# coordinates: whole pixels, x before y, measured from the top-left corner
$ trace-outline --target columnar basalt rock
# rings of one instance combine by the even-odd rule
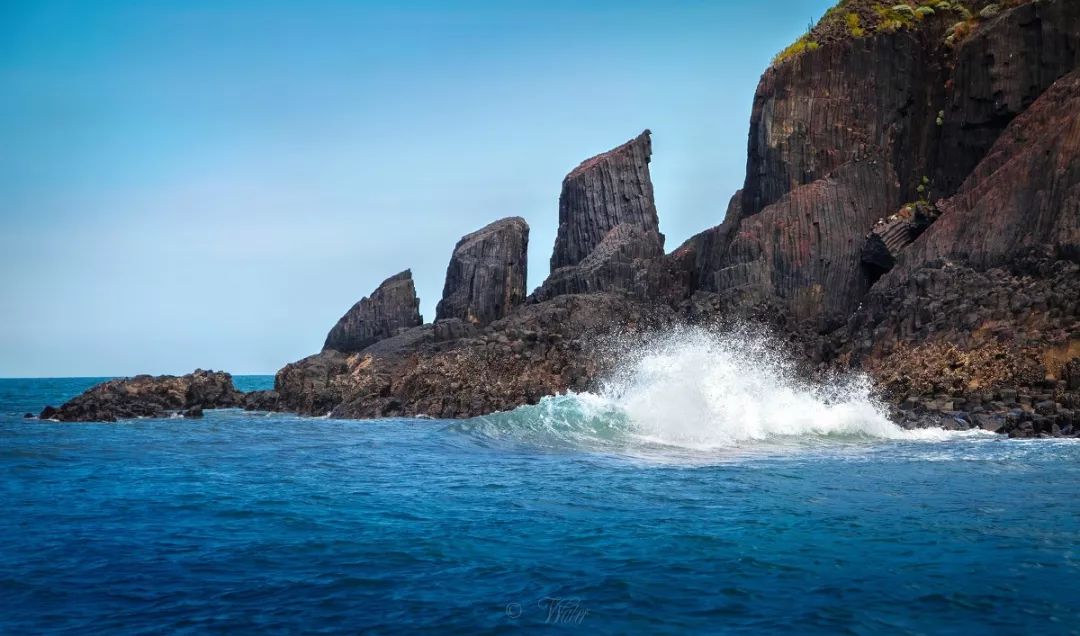
[[[646,130],[636,138],[608,152],[596,156],[582,163],[564,178],[559,203],[559,227],[551,262],[551,270],[576,265],[585,259],[614,227],[625,224],[656,233],[663,249],[663,236],[660,232],[649,169],[649,164],[652,152],[650,131]]]
[[[936,104],[941,104],[947,75],[943,54],[929,42],[939,34],[901,31],[833,43],[766,71],[755,94],[748,147],[747,171],[741,213],[745,217],[756,214],[792,190],[825,177],[847,163],[881,155],[895,174],[887,179],[901,184],[891,207],[898,210],[902,195],[912,198],[925,169],[929,135],[935,134]]]
[[[898,187],[886,161],[868,160],[848,163],[828,177],[795,189],[756,215],[743,219],[731,236],[720,266],[698,282],[702,290],[718,292],[735,303],[756,303],[765,300],[779,301],[796,318],[817,324],[823,329],[834,328],[843,322],[873,281],[860,264],[863,239],[876,220],[883,216],[895,200]]]
[[[526,296],[527,256],[529,225],[519,216],[497,221],[462,238],[455,247],[447,271],[442,299],[437,306],[437,320],[457,318],[481,327],[503,317],[523,302]]]
[[[328,334],[323,349],[345,352],[358,352],[379,341],[411,328],[421,325],[423,321],[419,311],[419,304],[410,270],[406,270],[385,280],[371,295],[360,300],[343,316]]]
[[[1023,112],[1054,82],[1080,65],[1080,4],[1074,0],[1044,0],[1023,4],[983,23],[960,43],[955,52],[955,62],[941,110],[936,165],[926,173],[934,175],[935,191],[938,196],[949,196],[955,192],[1014,117]]]
[[[980,164],[974,169],[956,195],[938,203],[942,216],[899,257],[898,272],[892,273],[881,284],[887,285],[926,263],[949,259],[982,268],[1004,264],[1033,253],[1072,260],[1080,260],[1080,71],[1076,71],[1055,83],[1028,109],[1012,122]]]

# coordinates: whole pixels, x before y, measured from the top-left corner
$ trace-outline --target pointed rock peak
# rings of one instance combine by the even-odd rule
[[[422,324],[422,318],[419,312],[419,303],[412,278],[411,270],[407,269],[382,282],[370,297],[363,297],[341,318],[328,334],[323,349],[331,349],[344,352],[357,352],[383,339],[393,336],[402,331]]]
[[[455,246],[455,253],[473,243],[481,241],[495,233],[506,232],[517,232],[527,234],[529,231],[529,224],[521,217],[508,217],[497,220],[481,228],[462,237]]]
[[[599,164],[611,160],[632,160],[649,162],[652,154],[651,141],[651,130],[645,129],[641,134],[618,147],[585,160],[564,178],[571,179],[583,173],[596,168]]]
[[[528,224],[521,217],[510,217],[499,220],[465,236],[457,243],[448,266],[442,299],[437,306],[437,320],[456,318],[481,326],[503,317],[524,301],[527,270]]]
[[[657,233],[662,248],[663,239],[659,229],[649,168],[651,153],[651,131],[645,130],[639,136],[612,150],[586,160],[567,175],[563,182],[559,206],[559,227],[551,262],[552,271],[562,267],[579,264],[600,243],[610,230],[618,225],[626,224]]]

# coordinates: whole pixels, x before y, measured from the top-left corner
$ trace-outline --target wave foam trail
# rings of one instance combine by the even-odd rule
[[[889,421],[882,406],[871,397],[869,379],[861,374],[815,386],[798,380],[792,364],[777,343],[764,334],[744,329],[719,334],[699,328],[684,328],[667,332],[632,345],[617,341],[609,347],[616,359],[615,370],[597,393],[570,394],[545,398],[539,404],[471,421],[465,428],[481,435],[503,437],[547,445],[629,446],[644,444],[702,450],[729,447],[769,440],[778,442],[827,437],[898,439],[944,439],[946,431],[906,431]]]

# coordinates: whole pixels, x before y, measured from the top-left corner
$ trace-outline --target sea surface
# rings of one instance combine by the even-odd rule
[[[203,420],[145,419],[118,423],[60,424],[21,417],[75,395],[100,379],[0,380],[0,629],[0,633],[494,633],[576,631],[609,634],[644,633],[1063,634],[1080,632],[1080,444],[1069,440],[1012,441],[985,434],[901,431],[879,417],[857,383],[824,392],[799,386],[754,350],[692,339],[627,361],[625,375],[600,393],[555,397],[515,412],[462,421],[416,420],[346,421],[226,410],[210,411]],[[272,377],[239,377],[241,389],[268,388]]]

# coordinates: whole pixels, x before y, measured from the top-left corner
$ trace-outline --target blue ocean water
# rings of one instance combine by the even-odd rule
[[[0,466],[5,513],[0,516],[0,633],[205,633],[380,632],[493,633],[583,628],[596,633],[1077,633],[1080,618],[1080,444],[1066,440],[1011,441],[987,435],[891,435],[843,430],[732,435],[715,445],[715,432],[688,436],[684,416],[670,432],[655,427],[630,435],[619,422],[627,418],[657,424],[641,404],[612,419],[585,396],[559,398],[509,414],[461,422],[430,420],[339,421],[226,410],[208,412],[204,420],[151,419],[109,424],[65,424],[22,419],[22,413],[61,402],[94,383],[93,379],[0,380]],[[239,378],[244,389],[267,387],[271,378]],[[754,424],[744,412],[739,426]]]

